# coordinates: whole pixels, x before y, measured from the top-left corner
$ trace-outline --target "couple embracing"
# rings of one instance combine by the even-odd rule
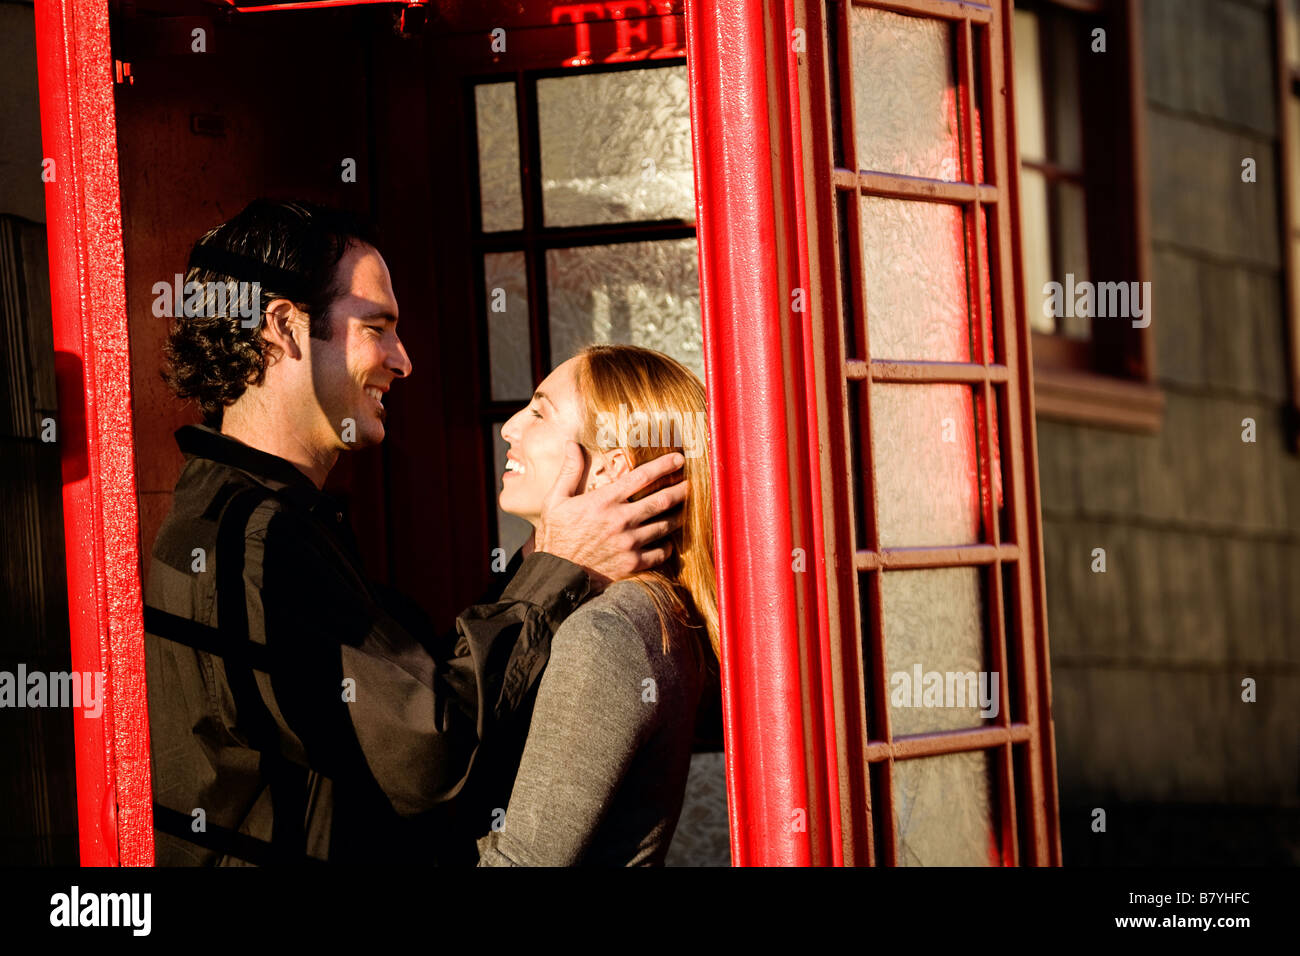
[[[549,866],[662,864],[681,810],[698,709],[717,667],[718,633],[706,432],[672,425],[704,420],[705,389],[691,372],[664,354],[628,346],[594,346],[558,366],[501,430],[510,450],[499,499],[502,509],[528,520],[535,530],[493,592],[450,622],[432,622],[414,601],[366,578],[345,508],[322,488],[340,453],[384,440],[386,392],[413,367],[398,334],[398,308],[386,265],[367,226],[347,214],[306,204],[259,200],[197,241],[190,258],[185,286],[214,301],[227,282],[258,283],[260,322],[249,323],[221,308],[186,308],[169,331],[164,374],[177,395],[198,405],[204,424],[180,428],[175,438],[186,460],[157,539],[147,576],[145,621],[157,862],[161,865],[248,865],[341,862]],[[651,426],[656,442],[631,441],[603,425],[615,409]]]

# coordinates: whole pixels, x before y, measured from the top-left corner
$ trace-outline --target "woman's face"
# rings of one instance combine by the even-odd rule
[[[561,364],[538,386],[530,403],[506,422],[502,429],[502,437],[509,445],[507,465],[503,475],[499,503],[502,509],[537,524],[543,502],[555,483],[563,463],[566,440],[577,441],[583,424],[583,414],[575,374],[579,359],[575,357]],[[588,474],[584,473],[580,491],[588,486]]]

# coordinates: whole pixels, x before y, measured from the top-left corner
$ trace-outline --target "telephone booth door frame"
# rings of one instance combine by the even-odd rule
[[[817,396],[824,380],[812,311],[790,312],[791,293],[820,287],[820,260],[810,253],[809,224],[820,222],[808,177],[806,67],[790,39],[807,19],[802,0],[750,3],[692,0],[684,5],[694,153],[703,335],[714,448],[727,448],[725,468],[714,455],[715,528],[723,640],[723,704],[732,859],[735,865],[813,865],[852,862],[844,847],[865,794],[844,784],[857,758],[836,728],[843,725],[840,661],[828,637],[837,596],[828,588],[849,556],[828,552],[825,489],[839,479],[823,474]],[[73,668],[106,674],[106,701],[101,718],[74,717],[82,865],[152,865],[153,853],[148,718],[144,667],[139,535],[112,57],[107,0],[43,0],[35,7],[44,151],[57,173],[45,186],[61,414],[60,429]],[[630,7],[651,15],[681,7],[675,0],[582,4],[622,20]],[[810,573],[791,574],[791,555],[803,548]],[[1029,546],[1025,558],[1037,563],[1041,600],[1041,543]],[[1032,392],[1021,392],[1021,409],[1032,431]],[[1038,519],[1032,456],[1028,507]],[[1043,709],[1050,757],[1050,718]],[[1045,681],[1046,640],[1039,665]]]

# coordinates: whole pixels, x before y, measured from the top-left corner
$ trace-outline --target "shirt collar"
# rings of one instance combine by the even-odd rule
[[[205,425],[185,425],[173,434],[178,446],[187,459],[201,458],[244,471],[260,483],[298,500],[311,510],[326,510],[339,513],[340,519],[342,510],[339,500],[318,488],[310,478],[289,461],[248,445]]]

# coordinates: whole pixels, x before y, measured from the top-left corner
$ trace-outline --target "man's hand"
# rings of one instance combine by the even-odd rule
[[[535,550],[550,553],[587,568],[595,589],[659,565],[672,553],[672,543],[664,538],[683,525],[683,513],[663,514],[681,505],[687,497],[687,483],[683,480],[634,502],[627,500],[658,480],[681,469],[686,460],[676,451],[644,464],[607,485],[584,494],[577,493],[584,466],[582,447],[571,441],[566,443],[566,459],[553,489],[545,501],[535,537]]]

